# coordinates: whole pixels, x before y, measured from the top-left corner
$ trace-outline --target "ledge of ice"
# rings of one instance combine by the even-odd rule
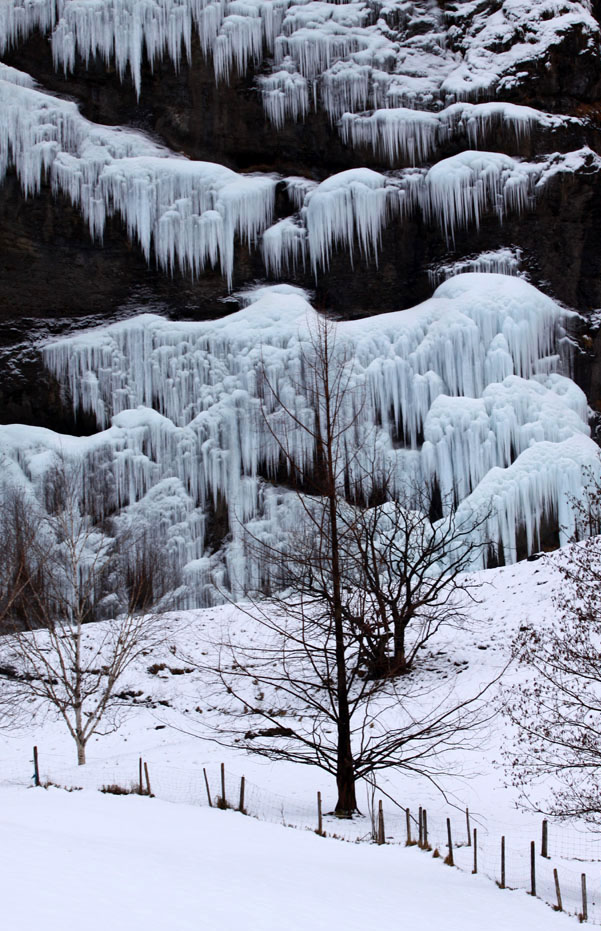
[[[139,132],[92,124],[81,116],[75,104],[15,83],[13,74],[4,79],[0,71],[0,181],[13,165],[26,196],[39,192],[43,179],[48,178],[53,190],[66,194],[82,213],[93,236],[101,239],[108,215],[120,215],[130,237],[138,242],[148,262],[153,251],[159,266],[170,272],[177,268],[196,277],[205,267],[218,267],[231,284],[235,237],[252,244],[271,222],[277,177],[268,175],[242,175],[216,163],[192,161],[174,155]]]

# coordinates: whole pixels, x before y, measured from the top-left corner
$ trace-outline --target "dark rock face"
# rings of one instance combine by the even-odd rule
[[[89,432],[96,426],[83,416],[76,418],[41,365],[38,344],[47,336],[149,310],[187,319],[208,319],[238,308],[218,270],[205,272],[197,281],[177,273],[169,276],[149,265],[118,219],[109,220],[102,243],[94,242],[77,209],[45,187],[38,196],[26,200],[13,174],[0,189],[0,350],[1,354],[0,421],[22,421],[68,431]],[[5,56],[3,61],[32,75],[49,91],[75,98],[86,118],[99,123],[130,126],[147,131],[174,150],[195,159],[217,161],[239,171],[260,170],[321,180],[338,171],[363,165],[382,171],[392,166],[369,148],[346,146],[323,108],[309,114],[304,122],[288,121],[276,134],[265,115],[252,71],[216,86],[212,62],[203,57],[195,39],[191,60],[178,71],[166,59],[152,69],[144,63],[139,100],[129,75],[122,84],[113,66],[98,60],[78,64],[67,77],[54,69],[48,37],[36,33]],[[585,315],[601,305],[601,172],[594,158],[577,173],[557,172],[531,211],[508,217],[502,225],[492,216],[484,216],[479,227],[460,230],[450,247],[437,227],[416,218],[392,224],[384,230],[378,263],[338,251],[316,281],[309,269],[284,277],[315,292],[316,306],[345,318],[407,308],[430,296],[432,289],[429,269],[505,245],[520,250],[531,283]],[[519,64],[515,80],[505,82],[501,99],[586,119],[585,123],[535,130],[518,138],[512,130],[493,124],[481,147],[533,160],[551,152],[568,152],[587,145],[601,154],[601,74],[599,50],[577,26],[540,56]],[[593,407],[601,406],[601,369],[598,362],[599,339],[594,336],[577,364],[577,378],[587,390]],[[237,246],[233,291],[266,278],[259,250]],[[434,162],[468,147],[468,139],[460,134],[445,142],[433,157]],[[448,32],[459,50],[469,42],[469,22],[461,32]],[[294,209],[282,192],[277,203],[278,216],[290,215]],[[446,4],[450,24],[461,15],[461,4]]]

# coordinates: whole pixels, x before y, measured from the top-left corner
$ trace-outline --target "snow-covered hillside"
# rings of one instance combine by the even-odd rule
[[[280,896],[268,863],[308,858],[328,880],[327,888],[338,888],[336,876],[355,870],[364,873],[365,895],[382,904],[382,920],[386,919],[388,895],[376,895],[378,884],[394,870],[391,907],[401,890],[410,915],[414,891],[427,927],[436,928],[440,915],[417,891],[425,883],[438,892],[425,898],[430,903],[457,895],[463,904],[447,918],[463,926],[481,920],[483,907],[496,916],[490,931],[537,922],[535,907],[528,899],[530,840],[540,841],[541,816],[518,807],[507,755],[515,736],[505,718],[499,715],[444,758],[443,796],[426,778],[400,770],[377,775],[385,806],[387,839],[394,845],[385,852],[306,837],[269,825],[259,825],[231,813],[199,811],[188,806],[207,806],[203,767],[207,772],[213,797],[220,793],[219,764],[224,761],[228,798],[237,806],[240,774],[246,776],[245,808],[261,820],[316,828],[315,792],[322,791],[326,814],[335,799],[333,779],[316,768],[263,760],[218,742],[228,721],[221,710],[225,702],[200,666],[211,662],[223,624],[234,638],[251,623],[248,616],[231,606],[164,617],[166,643],[133,668],[122,684],[128,714],[119,731],[91,742],[88,765],[76,767],[74,745],[63,727],[49,716],[2,734],[0,773],[4,832],[21,838],[12,848],[10,869],[21,875],[21,855],[53,844],[58,854],[38,888],[55,887],[52,901],[63,901],[62,875],[69,857],[89,848],[93,865],[86,897],[95,884],[120,899],[124,882],[132,892],[123,916],[136,915],[143,895],[136,883],[147,882],[147,858],[166,879],[153,913],[158,921],[164,907],[180,907],[182,927],[187,927],[191,878],[215,876],[203,889],[250,886],[246,915],[251,927],[268,927],[260,902],[272,896],[274,922],[289,895]],[[506,663],[517,628],[526,624],[542,629],[555,610],[553,599],[562,582],[555,555],[483,573],[469,623],[462,629],[445,629],[420,660],[420,681],[444,691],[451,683],[457,694],[467,695],[494,677]],[[537,857],[538,895],[554,903],[553,867],[559,868],[565,908],[574,914],[580,907],[580,873],[588,873],[590,915],[597,920],[599,899],[595,878],[600,840],[579,825],[550,822],[550,861]],[[469,875],[474,851],[465,845],[465,807],[479,835],[479,877],[460,877],[416,849],[404,850],[406,806],[416,815],[419,806],[427,807],[431,845],[446,853],[446,817],[452,818],[458,866]],[[139,756],[147,762],[155,800],[95,797],[88,790],[113,782],[127,787],[137,782]],[[325,831],[345,838],[369,840],[370,827],[367,787],[361,786],[358,797],[363,816],[346,823],[326,815]],[[300,916],[320,902],[320,922],[339,897],[315,892],[312,867],[295,886]],[[42,777],[63,786],[84,786],[86,791],[72,793],[12,790],[7,787],[31,784],[31,747],[37,744]],[[522,679],[523,672],[511,666],[498,689],[487,697],[490,711],[502,707],[504,691]],[[499,845],[501,834],[507,837],[507,885],[521,892],[500,893],[491,880],[499,879]],[[233,904],[222,915],[223,927],[239,928],[240,915]],[[531,798],[544,808],[549,786],[542,783]],[[346,888],[345,900],[358,922],[361,911]],[[74,917],[86,899],[70,896]],[[102,625],[90,625],[86,636],[101,636]],[[170,882],[182,892],[175,905]],[[244,899],[244,892],[226,898],[228,903]],[[248,862],[245,852],[247,844],[256,850]],[[21,880],[37,883],[30,870]],[[539,920],[554,922],[550,909]],[[135,877],[124,865],[130,856]]]
[[[487,881],[458,873],[402,848],[361,848],[258,822],[238,814],[196,809],[153,800],[39,790],[0,790],[1,826],[4,840],[0,863],[5,886],[3,905],[4,920],[13,928],[45,927],[49,931],[85,927],[91,931],[103,931],[108,925],[115,931],[161,931],[167,927],[183,931],[269,931],[317,929],[361,931],[370,926],[393,928],[399,921],[433,931],[443,925],[451,931],[480,931],[484,920],[489,931],[509,931],[526,926],[532,931],[573,928],[573,919],[555,915],[542,904],[518,892],[502,894]]]

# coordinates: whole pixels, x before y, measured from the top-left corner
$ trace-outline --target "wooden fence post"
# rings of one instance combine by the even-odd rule
[[[245,799],[245,778],[246,777],[242,776],[240,786],[240,794],[238,812],[245,813],[244,803]]]
[[[411,818],[410,809],[408,807],[405,811],[406,815],[406,835],[407,833],[406,845],[409,846],[413,844],[411,832]]]
[[[448,851],[449,851],[445,861],[449,866],[454,866],[453,849],[450,818],[447,818],[447,820]]]
[[[548,859],[548,823],[546,819],[542,823],[541,855],[543,857]]]
[[[143,761],[141,757],[139,759],[139,794],[142,795],[144,790],[143,787]]]
[[[582,873],[581,876],[582,907],[582,911],[580,917],[583,922],[588,920],[587,895],[586,874]]]
[[[470,821],[469,808],[466,808],[465,812],[466,816],[467,839],[467,845],[470,846],[472,842],[471,838]]]
[[[33,748],[34,776],[34,785],[38,788],[40,785],[39,765],[38,756],[38,749],[36,745]]]
[[[225,768],[224,763],[221,763],[221,795],[222,807],[225,809],[227,806],[226,792],[225,783]]]
[[[384,820],[383,807],[382,800],[379,801],[378,816],[378,839],[377,843],[381,845],[385,844],[385,833]]]
[[[536,859],[535,843],[536,842],[532,841],[530,847],[531,875],[531,889],[530,893],[534,898],[536,895],[536,871],[535,867]]]
[[[418,815],[418,846],[423,849],[423,823],[422,812],[422,808],[420,805]]]
[[[213,807],[211,796],[208,779],[206,770],[207,769],[203,768],[204,779],[205,783],[208,800],[209,807]]]
[[[562,900],[560,886],[558,876],[558,872],[555,867],[553,871],[557,901],[556,910],[562,912]]]
[[[427,811],[424,807],[422,814],[423,826],[423,841],[424,849],[429,851],[428,836]]]
[[[151,783],[150,785],[148,766],[146,762],[144,762],[144,767],[145,779],[146,783],[147,795],[150,796],[152,795],[151,790]]]
[[[501,879],[500,888],[505,889],[506,885],[506,867],[505,844],[505,836],[502,836],[501,841]]]
[[[477,830],[475,827],[473,830],[473,868],[472,873],[476,875],[478,871],[477,854]]]
[[[318,827],[317,832],[319,836],[323,836],[323,829],[322,806],[322,801],[321,792],[317,791],[317,799],[318,821]]]

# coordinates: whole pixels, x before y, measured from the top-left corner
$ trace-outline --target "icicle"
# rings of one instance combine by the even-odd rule
[[[288,117],[295,121],[304,119],[309,109],[309,97],[307,80],[297,72],[292,73],[287,70],[280,70],[268,76],[262,76],[258,78],[258,84],[261,94],[263,105],[268,118],[277,130],[281,128]]]
[[[264,231],[262,242],[263,260],[267,273],[279,278],[284,270],[296,272],[297,268],[305,266],[307,235],[306,229],[298,225],[290,218],[286,218]]]
[[[377,257],[381,231],[387,217],[387,202],[386,177],[371,170],[363,168],[349,170],[333,176],[323,182],[307,196],[306,209],[306,219],[309,249],[313,270],[317,273],[318,267],[327,267],[332,249],[340,244],[352,252],[354,243],[358,241],[361,254],[368,257]]]
[[[541,171],[537,166],[519,162],[501,153],[468,151],[438,162],[427,173],[422,203],[425,216],[440,223],[448,241],[452,241],[457,227],[463,227],[473,222],[477,225],[484,210],[492,206],[501,220],[509,210],[521,211],[526,208]]]
[[[139,133],[94,125],[82,118],[74,104],[0,79],[0,179],[13,164],[26,195],[38,192],[44,177],[48,177],[53,190],[65,193],[81,211],[94,237],[101,238],[107,217],[116,214],[122,217],[130,237],[138,241],[148,261],[153,250],[160,266],[172,272],[175,267],[196,276],[206,268],[218,266],[231,285],[235,237],[252,244],[271,223],[277,179],[272,176],[239,175],[224,166],[207,162],[194,162],[174,156]]]

